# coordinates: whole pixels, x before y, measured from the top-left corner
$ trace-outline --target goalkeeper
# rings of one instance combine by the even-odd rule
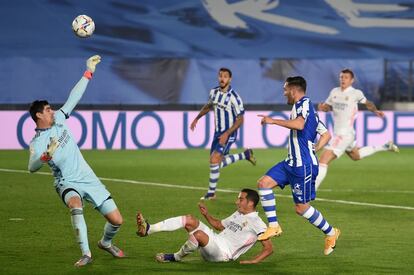
[[[124,258],[124,252],[112,244],[112,239],[120,229],[123,219],[115,203],[110,194],[94,173],[83,157],[65,121],[69,116],[81,98],[95,70],[96,65],[101,61],[100,56],[96,55],[87,60],[87,69],[82,77],[72,90],[65,104],[57,111],[53,110],[46,100],[36,100],[31,104],[29,112],[36,124],[36,133],[30,144],[30,158],[28,168],[30,172],[35,172],[41,168],[44,163],[48,164],[52,171],[54,178],[54,187],[64,203],[70,210],[72,223],[82,254],[81,258],[75,263],[76,267],[84,266],[92,262],[92,258],[87,235],[87,228],[83,214],[83,204],[85,200],[91,203],[106,219],[103,236],[98,243],[98,247],[108,252],[116,258]]]

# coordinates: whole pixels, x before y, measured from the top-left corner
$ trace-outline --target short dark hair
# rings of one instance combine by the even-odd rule
[[[42,113],[44,109],[44,106],[49,105],[48,101],[44,100],[36,100],[32,102],[29,109],[29,112],[32,118],[36,123],[38,119],[36,115],[38,112]]]
[[[350,74],[352,78],[354,78],[354,74],[352,70],[348,68],[344,68],[346,69],[341,70],[341,73],[346,73]]]
[[[305,94],[306,92],[307,84],[305,79],[301,76],[295,76],[291,77],[288,77],[285,82],[286,82],[288,86],[294,86],[300,88]]]
[[[257,191],[251,189],[245,188],[240,191],[242,192],[247,193],[246,198],[248,201],[252,201],[254,203],[254,207],[256,207],[260,199],[259,195],[258,195]]]
[[[228,73],[231,79],[232,75],[232,73],[230,69],[223,67],[219,69],[219,73],[222,72],[228,72]]]

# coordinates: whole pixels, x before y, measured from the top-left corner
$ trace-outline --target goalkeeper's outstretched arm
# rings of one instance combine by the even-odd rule
[[[101,58],[98,54],[89,58],[86,63],[87,70],[85,72],[83,76],[77,84],[75,85],[71,91],[69,96],[66,102],[62,107],[61,109],[67,117],[68,117],[73,110],[76,106],[82,97],[85,91],[90,79],[91,79],[94,72],[95,72],[96,66],[101,60]]]

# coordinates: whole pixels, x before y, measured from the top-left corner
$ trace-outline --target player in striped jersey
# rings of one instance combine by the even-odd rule
[[[272,119],[271,117],[260,115],[262,125],[269,124],[273,124],[288,128],[290,132],[288,146],[288,157],[271,168],[258,182],[259,193],[261,197],[261,202],[268,220],[269,226],[264,234],[260,235],[258,240],[264,240],[274,236],[279,236],[282,232],[276,213],[276,201],[272,188],[278,186],[283,189],[288,183],[291,187],[295,206],[296,213],[305,218],[311,223],[323,232],[326,236],[324,254],[328,255],[333,252],[340,233],[339,229],[333,228],[322,215],[320,212],[310,205],[310,201],[314,200],[316,196],[314,183],[318,171],[317,158],[315,154],[315,149],[314,142],[318,133],[323,134],[324,132],[318,129],[319,119],[317,114],[309,98],[305,96],[306,88],[306,82],[304,78],[299,76],[288,77],[284,85],[284,94],[287,98],[287,103],[293,105],[290,120]]]
[[[257,164],[255,158],[251,149],[248,149],[241,153],[229,155],[229,151],[231,146],[236,140],[238,130],[243,123],[244,108],[243,103],[241,98],[231,86],[232,72],[227,68],[220,68],[218,78],[219,82],[219,86],[214,88],[210,91],[208,103],[203,107],[195,119],[191,123],[190,128],[193,132],[196,127],[198,120],[211,110],[214,110],[215,126],[215,131],[210,153],[210,175],[208,192],[200,199],[214,199],[217,184],[219,179],[220,169],[241,160],[249,160],[253,165]]]
[[[332,111],[334,120],[334,137],[330,145],[326,147],[320,157],[319,174],[316,180],[316,188],[317,190],[327,173],[329,163],[337,158],[341,157],[344,152],[354,161],[360,160],[377,152],[383,151],[398,152],[398,147],[391,141],[381,146],[367,146],[360,148],[356,145],[354,125],[358,111],[358,103],[366,105],[367,109],[375,114],[379,117],[384,117],[384,113],[376,108],[375,104],[367,100],[362,91],[352,87],[354,80],[354,73],[349,69],[343,69],[340,74],[340,86],[333,89],[325,102],[318,105],[318,110],[326,112]]]

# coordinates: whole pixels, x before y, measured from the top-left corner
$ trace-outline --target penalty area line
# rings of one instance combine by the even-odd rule
[[[100,180],[105,181],[134,184],[134,185],[151,186],[172,188],[181,189],[196,190],[200,190],[205,191],[206,189],[205,187],[187,186],[173,184],[169,184],[152,182],[141,181],[126,179],[109,178],[103,177],[98,177]],[[408,210],[414,210],[414,207],[394,205],[380,204],[361,202],[350,201],[344,200],[337,200],[321,198],[316,198],[316,201],[330,202],[333,203],[353,205],[374,207],[379,208],[386,208]],[[10,169],[0,168],[0,172],[13,173],[30,174],[28,171],[24,170]],[[228,189],[216,189],[217,191],[227,193],[239,193],[239,191]],[[43,172],[35,172],[39,175],[43,175],[52,176],[51,173]],[[277,197],[291,198],[291,196],[278,194]]]

